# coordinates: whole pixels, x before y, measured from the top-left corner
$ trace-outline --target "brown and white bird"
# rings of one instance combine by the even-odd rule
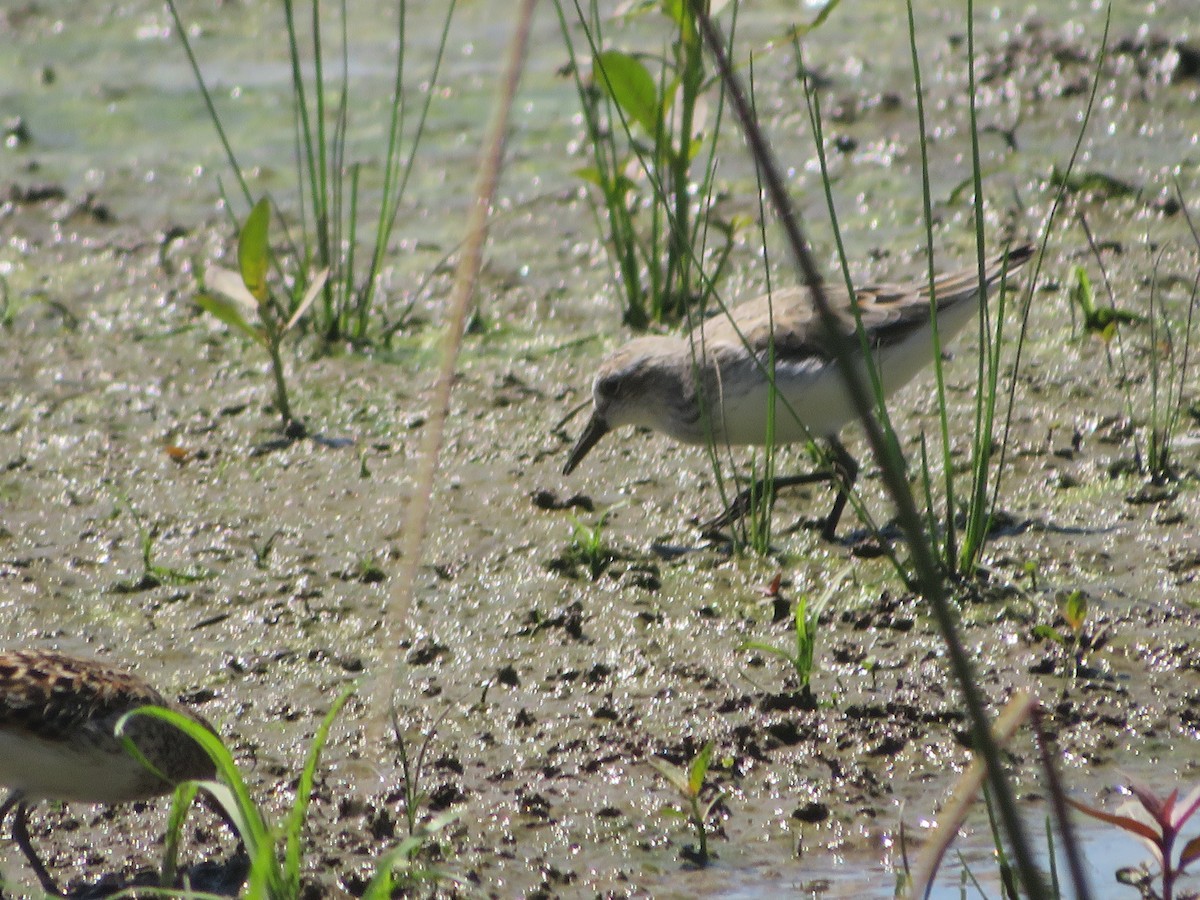
[[[59,895],[59,889],[30,843],[27,819],[30,806],[42,800],[94,803],[118,803],[150,798],[170,792],[181,782],[215,778],[215,765],[197,742],[166,722],[147,716],[131,717],[124,730],[155,771],[128,753],[113,729],[127,712],[150,705],[172,708],[213,731],[203,717],[166,698],[139,677],[105,664],[50,651],[25,650],[0,653],[0,782],[12,791],[0,806],[0,822],[13,813],[13,836],[47,893]]]
[[[836,471],[774,479],[775,488],[837,477],[841,482],[834,506],[823,525],[823,537],[832,539],[859,466],[838,440],[838,434],[855,416],[855,409],[808,288],[800,287],[764,295],[704,321],[687,335],[638,337],[611,353],[601,364],[593,382],[593,414],[569,454],[563,472],[568,475],[605,434],[624,425],[649,427],[686,444],[763,445],[767,442],[772,366],[775,396],[773,441],[778,444],[823,439],[832,447]],[[935,353],[929,284],[927,280],[903,284],[879,284],[856,289],[852,297],[843,287],[824,285],[824,292],[843,334],[853,340],[858,363],[865,363],[854,317],[857,308],[867,348],[872,352],[885,398],[904,385],[932,361]],[[977,314],[981,295],[977,268],[940,275],[934,281],[939,339],[945,345]],[[984,279],[990,288],[1025,264],[1034,254],[1033,246],[1025,243],[993,259],[986,268]],[[726,525],[744,512],[751,492],[761,486],[745,491],[711,526]]]

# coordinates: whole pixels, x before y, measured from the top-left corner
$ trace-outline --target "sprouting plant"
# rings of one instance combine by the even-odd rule
[[[1073,303],[1079,306],[1083,319],[1083,327],[1086,332],[1099,338],[1107,345],[1115,337],[1119,325],[1146,322],[1145,316],[1112,306],[1098,307],[1095,301],[1095,294],[1086,270],[1082,265],[1075,265],[1072,270],[1069,280],[1070,286],[1070,296]]]
[[[555,3],[580,99],[592,162],[576,173],[600,196],[595,208],[598,226],[624,294],[624,320],[639,330],[654,322],[678,322],[707,298],[724,269],[742,219],[721,219],[713,209],[716,146],[723,108],[721,84],[706,71],[701,42],[691,4],[672,0],[635,4],[621,16],[632,19],[656,9],[668,20],[661,56],[604,48],[601,5],[593,0],[586,10],[580,0],[574,2],[577,20],[585,32],[590,65],[580,66],[563,9],[565,0]],[[712,232],[718,233],[723,241],[706,262]],[[706,100],[713,100],[712,123],[704,122]],[[703,276],[700,265],[707,262],[711,275]]]
[[[269,232],[271,210],[269,201],[265,196],[255,205],[243,225],[239,236],[238,251],[239,273],[211,265],[205,275],[205,289],[197,298],[198,304],[227,325],[240,331],[265,349],[269,356],[274,385],[275,406],[280,415],[285,436],[294,440],[306,435],[305,425],[292,416],[281,349],[284,337],[293,329],[321,291],[328,274],[327,268],[310,279],[305,293],[302,298],[289,297],[286,303],[268,283],[272,261]]]
[[[1067,594],[1061,605],[1060,614],[1068,630],[1064,633],[1052,625],[1040,624],[1033,627],[1033,635],[1038,638],[1049,640],[1061,646],[1071,659],[1073,673],[1078,674],[1083,664],[1084,655],[1087,651],[1099,648],[1105,641],[1105,635],[1089,635],[1085,629],[1089,611],[1087,596],[1083,591],[1076,589]]]
[[[741,649],[765,652],[771,654],[788,663],[799,681],[801,694],[811,696],[810,682],[814,666],[814,659],[818,622],[818,615],[816,611],[809,612],[808,596],[802,595],[794,604],[794,646],[790,649],[758,641],[748,641],[741,644]]]
[[[852,566],[846,566],[830,578],[827,586],[815,603],[811,603],[808,595],[802,595],[793,605],[793,645],[790,649],[758,641],[745,641],[739,649],[766,652],[788,663],[799,682],[801,694],[811,698],[811,677],[815,667],[815,650],[821,612],[841,588],[845,580],[853,571]]]
[[[128,713],[117,722],[116,733],[123,741],[127,751],[147,765],[153,767],[124,732],[130,717],[144,715],[161,719],[186,733],[203,748],[215,764],[219,780],[182,785],[177,791],[165,844],[164,877],[173,872],[175,854],[184,817],[179,808],[186,810],[198,787],[210,795],[238,833],[251,862],[245,896],[270,900],[294,900],[301,896],[301,876],[306,818],[320,759],[334,721],[356,689],[352,684],[336,698],[317,729],[300,773],[291,810],[283,823],[272,825],[250,795],[236,763],[220,738],[201,724],[176,711],[154,706],[141,707]],[[377,899],[391,897],[391,885],[449,878],[446,872],[413,867],[413,856],[432,836],[456,818],[448,814],[427,823],[382,857],[365,896]]]
[[[1126,789],[1134,798],[1117,813],[1112,813],[1069,799],[1071,806],[1087,815],[1115,826],[1134,835],[1148,847],[1159,868],[1161,890],[1155,891],[1150,881],[1151,875],[1143,863],[1140,879],[1137,871],[1121,870],[1117,880],[1139,887],[1143,897],[1155,900],[1176,900],[1176,882],[1190,864],[1200,858],[1200,836],[1193,837],[1184,844],[1176,860],[1175,845],[1184,826],[1200,807],[1200,786],[1180,801],[1176,789],[1165,798],[1160,798],[1145,786],[1131,782]]]
[[[351,112],[364,104],[353,100],[347,20],[352,4],[341,3],[341,42],[336,44],[325,31],[320,0],[312,0],[308,54],[297,21],[295,0],[283,0],[282,7],[291,73],[291,97],[294,120],[296,172],[295,205],[299,207],[299,241],[286,237],[287,249],[279,268],[294,282],[296,296],[308,294],[314,271],[329,274],[316,289],[321,301],[314,310],[312,328],[329,342],[347,340],[356,346],[380,337],[384,341],[404,323],[412,304],[374,336],[371,331],[385,261],[425,128],[437,86],[456,0],[444,4],[445,16],[429,71],[420,88],[414,88],[406,70],[408,58],[408,3],[402,0],[397,5],[396,58],[385,122],[380,123],[381,143],[372,166],[348,160]],[[168,0],[168,10],[245,205],[253,204],[246,176],[200,70],[187,29],[180,18],[175,0]],[[330,59],[332,46],[340,48],[340,59]],[[376,193],[364,188],[373,181],[380,186]]]
[[[425,775],[427,754],[436,736],[438,727],[454,707],[448,705],[442,713],[420,736],[415,757],[410,753],[412,742],[402,729],[395,709],[392,715],[392,724],[396,742],[404,789],[405,814],[409,837],[418,834],[420,810],[427,798],[427,794],[422,785]]]
[[[608,513],[604,513],[594,524],[589,526],[576,517],[571,515],[572,529],[571,542],[566,555],[570,561],[586,566],[594,582],[617,556],[610,548],[605,540],[604,531],[607,521]]]
[[[134,592],[152,589],[164,584],[177,585],[186,585],[206,580],[213,577],[213,572],[195,565],[180,569],[156,563],[154,550],[157,539],[157,531],[155,526],[147,526],[138,512],[126,499],[121,505],[133,519],[137,530],[143,570],[137,580],[120,582],[117,586],[118,592]]]
[[[699,865],[706,865],[710,859],[708,844],[708,823],[718,805],[722,803],[726,796],[724,792],[719,791],[707,801],[703,800],[705,781],[711,762],[715,744],[710,739],[686,768],[679,767],[658,758],[651,758],[647,760],[678,793],[684,804],[683,809],[670,805],[662,811],[667,815],[686,820],[697,836],[697,848],[689,848],[688,856]]]

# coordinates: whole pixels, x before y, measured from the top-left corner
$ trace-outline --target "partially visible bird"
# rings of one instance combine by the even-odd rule
[[[164,697],[142,679],[112,666],[51,651],[24,650],[0,653],[0,782],[12,790],[0,807],[0,822],[13,813],[13,836],[47,893],[58,896],[61,892],[29,842],[28,809],[41,800],[95,803],[119,803],[149,798],[171,792],[180,782],[215,778],[214,763],[196,741],[164,721],[148,716],[133,716],[124,730],[152,766],[153,771],[129,753],[114,733],[118,720],[129,711],[153,704],[178,711],[212,731],[212,726],[198,714]]]
[[[832,540],[859,467],[837,436],[855,416],[855,409],[808,288],[792,288],[756,298],[707,320],[683,337],[657,336],[636,338],[610,354],[601,364],[593,382],[593,414],[569,454],[563,472],[568,475],[605,434],[624,425],[645,426],[688,444],[763,445],[767,442],[771,367],[776,391],[773,440],[778,444],[823,439],[831,446],[835,470],[774,479],[775,488],[837,477],[840,483],[832,510],[823,522],[822,536]],[[856,307],[867,345],[873,354],[885,397],[899,389],[932,361],[935,352],[928,280],[896,285],[883,284],[857,288],[852,298],[843,287],[823,286],[842,333],[852,339],[861,368],[866,367],[856,335]],[[977,312],[981,292],[976,268],[941,275],[934,280],[940,343],[948,343]],[[986,266],[985,281],[991,288],[1034,256],[1033,245],[1023,244],[995,258]],[[744,513],[753,491],[762,491],[762,483],[744,491],[709,527],[726,525]]]

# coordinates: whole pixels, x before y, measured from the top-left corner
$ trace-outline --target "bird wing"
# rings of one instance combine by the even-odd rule
[[[832,356],[808,287],[792,287],[754,298],[726,313],[709,319],[692,332],[692,340],[714,347],[747,345],[758,355],[764,355],[773,341],[777,360],[828,360]],[[855,312],[856,307],[870,346],[875,349],[897,344],[928,323],[930,317],[929,286],[927,279],[906,284],[875,284],[856,289],[853,306],[844,286],[824,284],[824,294],[844,336],[854,336],[857,331]],[[978,269],[969,268],[935,276],[934,285],[939,311],[977,296]],[[990,261],[984,272],[989,285],[1023,265],[1033,254],[1033,245],[1025,244]]]

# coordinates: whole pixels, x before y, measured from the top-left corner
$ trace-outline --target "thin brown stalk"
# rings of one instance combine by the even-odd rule
[[[958,834],[977,798],[987,774],[985,765],[977,758],[957,780],[950,796],[943,805],[939,814],[937,828],[925,843],[917,860],[908,897],[923,898],[938,870],[947,850]],[[1026,722],[1038,703],[1028,692],[1018,691],[1001,712],[992,730],[993,739],[1000,745],[1006,745],[1020,726]]]
[[[468,214],[466,233],[447,308],[447,329],[441,343],[439,371],[429,396],[429,418],[419,450],[415,480],[416,487],[406,510],[401,538],[402,560],[396,587],[384,609],[384,649],[395,661],[377,676],[372,698],[374,703],[373,736],[380,737],[390,717],[401,674],[403,655],[396,652],[402,638],[415,636],[420,630],[412,615],[412,594],[427,532],[435,479],[438,471],[452,387],[474,289],[481,268],[490,212],[503,163],[505,143],[511,109],[524,65],[534,0],[522,0],[508,49],[504,72],[477,173],[473,204]]]

